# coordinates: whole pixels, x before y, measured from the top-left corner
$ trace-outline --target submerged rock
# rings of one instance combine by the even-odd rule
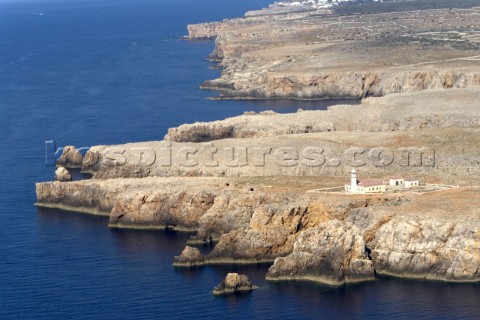
[[[83,158],[83,157],[79,150],[78,150],[73,146],[66,146],[63,150],[63,152],[60,158],[56,161],[57,166],[61,166],[71,168],[78,168],[82,166]]]
[[[180,256],[178,256],[174,257],[174,261],[173,265],[176,267],[192,267],[199,266],[204,264],[204,258],[199,249],[193,247],[187,246],[186,246],[184,250],[182,252]]]
[[[299,235],[294,245],[293,253],[286,257],[278,257],[267,273],[267,280],[310,280],[333,285],[339,285],[352,282],[371,280],[375,277],[373,265],[368,257],[363,236],[357,227],[343,223],[337,220],[331,220],[316,227],[308,229]]]
[[[222,295],[234,293],[239,292],[245,292],[253,290],[259,288],[252,284],[247,276],[242,274],[234,273],[228,273],[225,279],[214,288],[213,293],[215,295]]]
[[[72,179],[72,177],[68,170],[64,167],[58,167],[55,172],[55,180],[62,181],[71,181]]]

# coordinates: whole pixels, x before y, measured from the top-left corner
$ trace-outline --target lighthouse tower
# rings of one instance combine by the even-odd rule
[[[351,189],[350,189],[352,193],[358,192],[357,191],[357,184],[358,182],[356,172],[354,168],[353,168],[351,172]]]

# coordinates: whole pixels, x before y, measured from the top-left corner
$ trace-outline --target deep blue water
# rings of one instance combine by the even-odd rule
[[[106,219],[56,210],[36,209],[33,205],[35,199],[34,182],[53,179],[53,168],[44,166],[44,140],[55,139],[59,145],[72,144],[76,147],[161,139],[168,128],[187,122],[212,120],[240,114],[244,111],[272,109],[282,112],[324,107],[324,102],[258,101],[212,101],[204,99],[215,93],[198,90],[199,83],[218,75],[204,59],[213,48],[212,41],[187,42],[178,40],[186,31],[186,24],[238,16],[249,10],[267,5],[270,0],[56,0],[18,1],[0,0],[0,174],[0,319],[45,319],[58,318],[81,319],[223,318],[298,319],[370,319],[439,318],[480,319],[480,286],[388,279],[336,288],[308,283],[268,283],[263,280],[267,266],[233,267],[209,267],[192,270],[174,270],[171,266],[173,256],[181,252],[189,235],[173,233],[109,230]],[[261,288],[251,294],[221,298],[213,297],[209,292],[229,270],[241,271],[249,275]]]

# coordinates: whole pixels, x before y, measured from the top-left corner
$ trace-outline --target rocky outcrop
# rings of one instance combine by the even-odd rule
[[[273,204],[284,201],[285,196],[281,194],[269,193],[268,194],[260,191],[240,190],[230,189],[232,190],[224,190],[215,200],[214,206],[199,219],[199,229],[195,239],[204,242],[208,242],[209,240],[218,241],[222,235],[227,234],[232,231],[247,228],[256,210],[260,207]]]
[[[364,240],[361,232],[358,228],[343,223],[337,220],[332,220],[316,227],[308,229],[299,235],[294,245],[293,253],[286,257],[277,258],[267,273],[267,280],[311,280],[334,285],[375,279],[373,263],[368,257]]]
[[[168,227],[182,229],[194,229],[198,224],[197,218],[212,205],[219,181],[215,179],[204,178],[199,186],[196,180],[187,180],[180,178],[159,178],[127,179],[119,179],[103,180],[95,179],[76,181],[68,183],[52,182],[36,183],[36,190],[37,206],[53,207],[108,216],[112,227],[123,227],[127,226],[140,228],[150,226],[157,228],[163,228]],[[149,209],[159,213],[150,213]],[[168,196],[173,198],[167,201]],[[207,189],[210,184],[211,190]]]
[[[81,183],[72,182],[66,183],[57,181],[53,182],[36,183],[36,189],[37,199],[36,206],[57,208],[74,211],[80,211],[98,215],[109,216],[114,205],[117,192],[110,186],[101,182],[86,185]]]
[[[222,123],[218,123],[218,125],[213,123],[195,123],[190,125],[182,125],[176,128],[170,128],[167,135],[166,135],[165,139],[172,141],[183,142],[199,142],[216,140],[236,137],[235,129],[235,125],[225,125]]]
[[[193,247],[187,246],[186,246],[184,250],[182,252],[180,256],[178,256],[174,257],[173,267],[193,267],[200,266],[204,265],[204,259],[199,249]]]
[[[57,166],[62,166],[68,168],[78,168],[82,167],[83,157],[79,150],[78,150],[73,146],[66,146],[63,150],[61,157],[57,160]]]
[[[307,213],[307,198],[303,204],[301,201],[290,199],[290,203],[287,201],[277,204],[271,203],[256,207],[254,212],[247,227],[236,229],[223,235],[210,254],[205,257],[205,260],[214,263],[232,262],[239,263],[252,263],[273,262],[276,257],[288,255],[292,250],[294,242],[298,232],[302,229],[302,220]]]
[[[225,279],[219,284],[214,288],[213,293],[215,295],[222,295],[242,292],[246,292],[251,291],[258,288],[258,287],[252,284],[249,279],[248,276],[236,273],[228,273]]]
[[[197,39],[213,39],[217,37],[219,32],[218,28],[222,27],[222,23],[218,22],[211,22],[207,23],[202,23],[198,24],[190,25],[187,26],[188,32],[188,36],[184,37],[184,39],[194,40]]]
[[[199,227],[199,219],[213,206],[216,197],[216,193],[209,190],[171,190],[165,189],[161,190],[147,189],[140,192],[136,191],[123,193],[114,206],[110,214],[109,227],[126,228],[169,229],[185,231],[196,231]]]
[[[60,181],[71,181],[72,179],[72,177],[68,170],[64,167],[58,167],[55,172],[55,180]]]
[[[480,265],[480,239],[478,226],[468,224],[438,220],[416,220],[403,218],[391,220],[378,229],[373,240],[367,244],[372,250],[371,255],[376,273],[391,275],[399,277],[454,281],[478,281],[480,277],[479,269]]]

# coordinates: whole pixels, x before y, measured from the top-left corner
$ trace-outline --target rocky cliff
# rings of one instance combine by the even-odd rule
[[[470,88],[480,86],[480,71],[458,71],[452,68],[451,70],[389,71],[328,72],[311,74],[300,74],[292,73],[288,74],[268,73],[253,75],[236,75],[234,81],[227,77],[205,82],[201,85],[201,88],[221,91],[220,98],[251,98],[249,97],[268,99],[283,98],[306,99],[339,98],[353,98],[358,99],[370,96],[382,96],[394,93],[405,92],[414,92],[429,89]],[[217,53],[214,57],[219,57]]]
[[[346,283],[362,281],[374,279],[375,275],[373,265],[367,254],[365,243],[360,231],[354,226],[343,224],[335,219],[322,224],[317,227],[309,229],[301,233],[295,243],[293,251],[289,256],[281,258],[277,258],[267,274],[267,279],[272,280],[299,280],[306,279],[334,285]]]
[[[480,266],[479,231],[480,221],[477,210],[480,199],[477,188],[464,188],[422,195],[409,194],[399,195],[367,195],[315,194],[303,192],[287,192],[279,185],[267,186],[259,182],[256,192],[243,188],[241,180],[221,178],[144,178],[140,179],[119,179],[37,184],[38,205],[110,215],[110,227],[143,228],[166,228],[193,232],[192,243],[214,242],[215,246],[209,254],[203,255],[196,249],[188,247],[174,262],[179,266],[198,266],[208,264],[274,262],[266,277],[272,280],[312,280],[330,284],[340,284],[373,279],[375,273],[406,277],[455,281],[479,281],[480,277],[477,271]],[[443,207],[432,211],[430,203],[438,202]],[[225,190],[226,180],[235,185]]]
[[[418,2],[402,12],[401,4],[393,6],[372,5],[368,14],[356,14],[359,7],[352,6],[350,13],[347,7],[335,7],[330,10],[310,8],[302,12],[285,11],[270,16],[269,9],[264,9],[265,15],[255,14],[217,24],[202,24],[188,26],[190,38],[201,36],[216,38],[215,49],[209,58],[219,61],[219,65],[223,70],[220,78],[202,83],[201,88],[221,91],[219,98],[280,98],[313,99],[330,97],[345,98],[360,98],[370,96],[381,96],[392,93],[421,91],[426,89],[479,87],[480,83],[480,70],[478,62],[478,51],[480,44],[475,34],[479,26],[480,11],[477,6],[468,10],[462,2],[462,8],[433,9],[435,3],[426,4]],[[417,20],[415,6],[422,11],[423,20]],[[469,6],[480,5],[473,0]]]

